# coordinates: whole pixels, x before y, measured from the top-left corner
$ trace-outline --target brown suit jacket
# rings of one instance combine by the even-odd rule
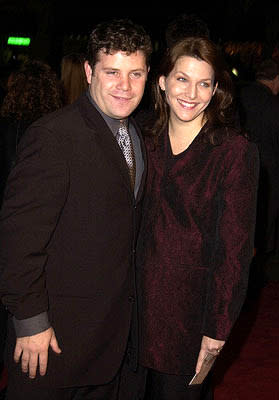
[[[43,384],[58,386],[71,386],[106,383],[114,377],[120,367],[127,345],[132,316],[136,306],[134,258],[134,248],[140,211],[145,172],[136,201],[131,189],[126,163],[119,147],[103,118],[84,95],[72,105],[41,119],[32,125],[21,142],[17,163],[9,178],[0,222],[0,264],[2,272],[1,285],[2,300],[12,315],[19,319],[25,319],[47,311],[63,354],[58,356],[50,350],[47,375],[42,380]],[[8,345],[10,356],[13,350],[15,337],[10,326]],[[142,149],[145,161],[145,154],[143,144]]]

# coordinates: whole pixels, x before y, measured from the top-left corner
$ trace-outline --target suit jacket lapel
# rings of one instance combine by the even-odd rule
[[[117,143],[111,131],[106,123],[100,114],[96,109],[90,102],[85,93],[80,99],[79,108],[82,115],[87,125],[93,132],[98,142],[103,149],[108,159],[119,171],[119,173],[125,185],[129,190],[132,193],[129,175],[126,162],[123,156],[122,152]]]
[[[143,193],[145,185],[147,173],[147,157],[146,150],[143,138],[139,127],[134,118],[131,118],[137,132],[140,142],[142,154],[144,164],[144,168],[142,176],[141,182],[136,198],[136,202],[138,202],[141,200]]]

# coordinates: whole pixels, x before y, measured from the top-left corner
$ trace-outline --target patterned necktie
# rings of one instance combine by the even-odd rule
[[[116,136],[117,141],[122,151],[126,161],[129,171],[132,189],[134,189],[135,181],[136,169],[136,165],[134,152],[132,142],[129,133],[127,125],[127,120],[122,120],[124,121],[120,121],[120,125]]]

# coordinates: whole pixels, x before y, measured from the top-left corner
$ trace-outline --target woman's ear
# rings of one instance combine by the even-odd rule
[[[161,89],[161,90],[165,91],[165,76],[160,76],[159,81],[159,85]]]

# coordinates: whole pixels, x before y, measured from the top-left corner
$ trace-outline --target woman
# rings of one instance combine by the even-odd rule
[[[61,85],[55,73],[49,65],[39,60],[28,60],[16,70],[11,73],[8,82],[8,90],[2,104],[0,116],[0,140],[1,146],[0,159],[2,164],[0,180],[0,204],[8,175],[14,163],[19,142],[22,136],[29,125],[39,118],[62,107],[62,92]]]
[[[61,65],[61,79],[64,91],[64,103],[69,104],[73,103],[82,93],[88,89],[88,85],[86,76],[84,68],[85,56],[80,53],[71,53],[66,55],[62,58]]]
[[[225,343],[242,306],[246,294],[249,266],[253,253],[253,246],[258,170],[258,155],[255,144],[250,142],[232,127],[229,116],[232,102],[231,80],[218,48],[207,38],[187,38],[168,50],[162,61],[161,68],[154,86],[155,119],[146,142],[149,160],[145,205],[138,249],[138,264],[141,275],[142,294],[142,314],[140,362],[148,371],[147,399],[159,400],[203,398],[204,385],[187,386],[193,375],[199,371],[206,354],[218,355]]]

